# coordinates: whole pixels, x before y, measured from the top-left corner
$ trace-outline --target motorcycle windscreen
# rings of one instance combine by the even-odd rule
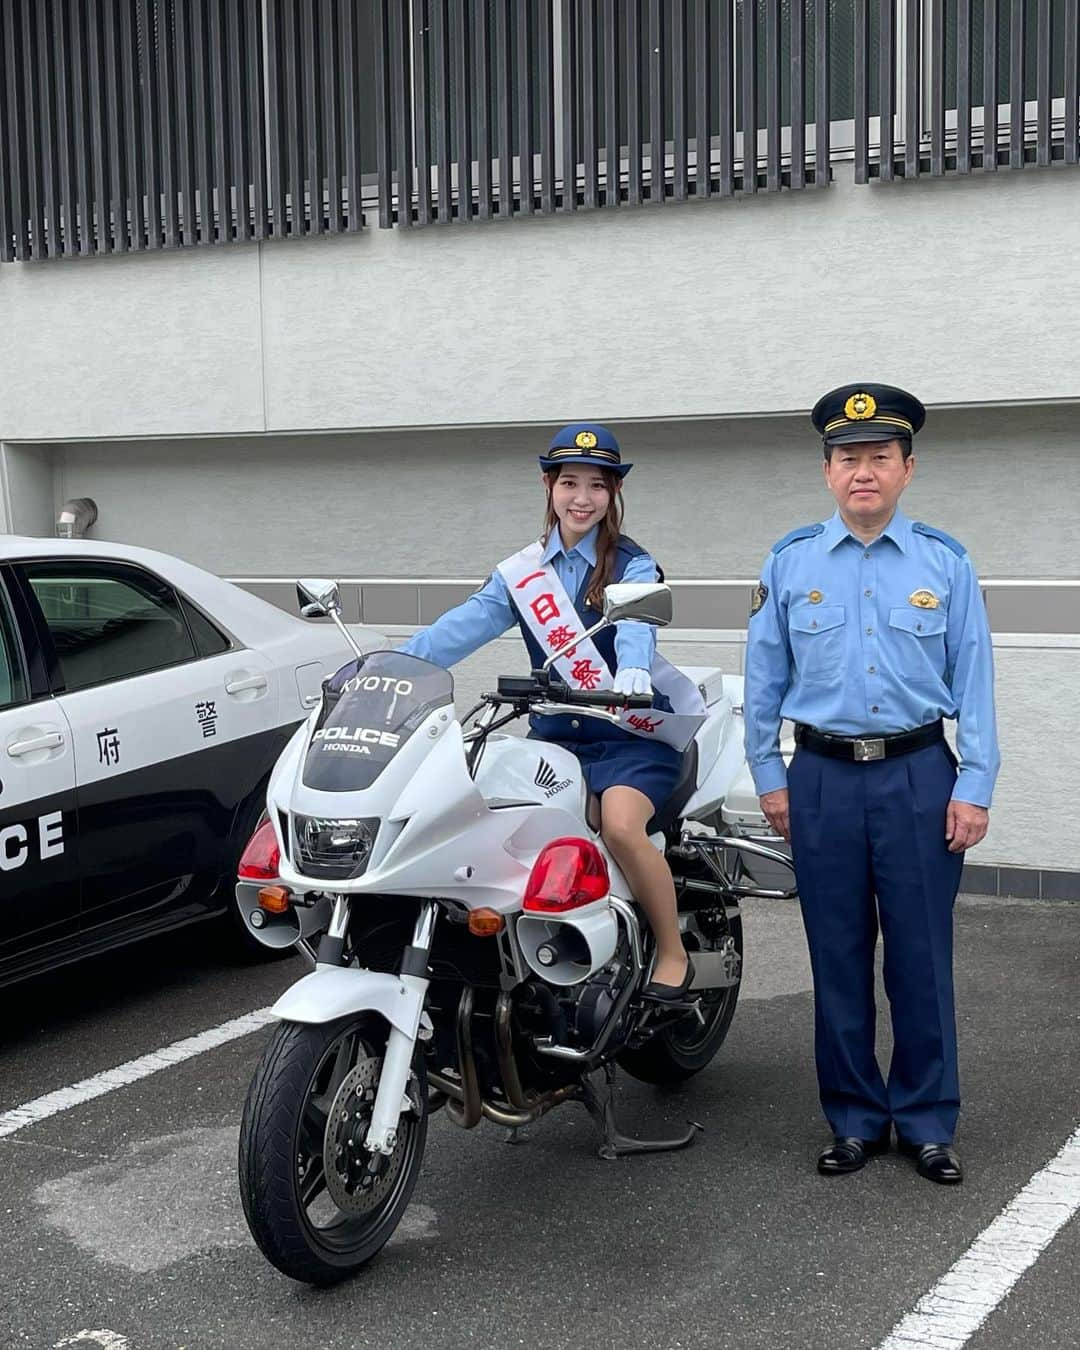
[[[453,679],[447,671],[422,659],[392,651],[372,653],[343,667],[324,683],[320,713],[307,750],[302,779],[305,786],[324,791],[355,791],[368,788],[434,710],[453,704]]]

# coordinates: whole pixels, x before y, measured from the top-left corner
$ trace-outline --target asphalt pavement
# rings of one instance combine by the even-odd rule
[[[440,1114],[432,1119],[423,1174],[402,1226],[384,1252],[362,1274],[327,1292],[295,1285],[266,1264],[247,1234],[237,1192],[235,1155],[241,1100],[268,1031],[261,1029],[0,1138],[0,1347],[104,1346],[109,1350],[262,1350],[301,1346],[506,1350],[511,1346],[679,1350],[873,1350],[1076,1130],[1080,1112],[1080,906],[961,899],[957,912],[957,982],[964,1110],[957,1144],[968,1170],[963,1186],[939,1189],[917,1177],[910,1162],[890,1154],[852,1178],[819,1179],[813,1161],[827,1134],[816,1103],[809,971],[796,907],[759,901],[747,910],[745,987],[729,1038],[713,1065],[688,1086],[663,1092],[619,1076],[620,1125],[644,1134],[698,1119],[706,1128],[689,1151],[601,1162],[591,1121],[571,1104],[529,1128],[517,1144],[489,1123],[465,1134]],[[297,959],[243,968],[218,955],[209,925],[0,992],[0,1113],[265,1005],[305,969]],[[1075,1274],[1080,1258],[1080,1221],[1075,1214],[967,1344],[974,1350],[1075,1350],[1080,1340]]]

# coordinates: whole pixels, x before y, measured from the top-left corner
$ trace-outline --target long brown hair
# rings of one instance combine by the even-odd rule
[[[602,610],[604,587],[609,583],[613,569],[615,549],[622,530],[624,508],[619,476],[609,469],[599,467],[587,470],[602,477],[610,495],[608,510],[599,525],[596,546],[596,564],[585,599],[588,606],[596,610]],[[553,529],[558,529],[558,518],[552,506],[552,491],[561,470],[552,469],[545,472],[547,496],[542,542],[546,545]],[[589,466],[575,465],[576,469]]]

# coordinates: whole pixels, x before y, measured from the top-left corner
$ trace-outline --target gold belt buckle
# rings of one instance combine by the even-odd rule
[[[883,738],[874,738],[872,739],[857,739],[853,742],[854,752],[854,759],[858,762],[865,762],[885,759],[885,744]]]

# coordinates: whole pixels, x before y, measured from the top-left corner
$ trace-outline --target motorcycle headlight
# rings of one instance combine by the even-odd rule
[[[341,819],[293,815],[293,833],[298,871],[316,878],[341,880],[358,878],[367,868],[373,843],[380,823],[378,818],[356,819]]]

